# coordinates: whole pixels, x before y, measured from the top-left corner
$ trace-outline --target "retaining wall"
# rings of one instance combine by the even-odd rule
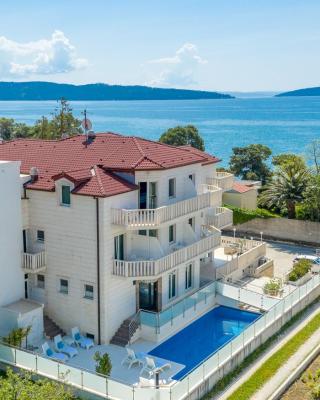
[[[232,231],[233,228],[236,228],[237,232],[240,232],[249,236],[251,235],[260,237],[260,232],[263,232],[263,236],[283,240],[293,241],[301,243],[316,245],[320,245],[320,223],[316,222],[297,220],[292,220],[284,218],[270,218],[266,219],[256,218],[245,223],[228,228],[224,231]]]

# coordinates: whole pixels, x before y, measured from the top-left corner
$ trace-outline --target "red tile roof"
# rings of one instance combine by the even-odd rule
[[[232,191],[234,191],[238,193],[245,193],[251,190],[256,189],[254,187],[245,185],[238,182],[234,182],[232,189]]]
[[[221,159],[219,159],[207,153],[195,148],[190,145],[185,145],[183,146],[179,146],[179,148],[181,148],[190,152],[195,155],[197,155],[201,157],[203,157],[204,160],[202,164],[204,165],[216,163],[221,161]]]
[[[57,140],[19,139],[0,144],[0,160],[21,160],[21,173],[29,174],[31,167],[37,167],[39,171],[38,180],[28,184],[26,188],[41,190],[54,191],[55,187],[54,181],[64,177],[75,183],[74,193],[105,197],[137,189],[136,186],[117,176],[114,172],[119,171],[132,172],[142,170],[160,170],[178,167],[195,163],[207,164],[219,161],[218,159],[189,146],[175,147],[141,138],[125,136],[109,132],[98,134],[86,144],[84,135],[79,135],[65,139]]]

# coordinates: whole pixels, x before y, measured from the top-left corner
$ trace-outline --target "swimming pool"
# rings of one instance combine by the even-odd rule
[[[223,306],[218,306],[155,348],[148,354],[169,360],[185,365],[185,368],[173,377],[173,379],[181,379],[188,373],[209,356],[236,336],[240,334],[247,326],[260,317],[260,314],[236,309]]]

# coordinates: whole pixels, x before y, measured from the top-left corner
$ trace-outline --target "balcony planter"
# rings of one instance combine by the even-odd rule
[[[299,279],[295,281],[291,281],[288,279],[287,283],[292,285],[295,286],[299,286],[303,285],[312,278],[312,274],[313,273],[309,272]],[[289,274],[288,275],[289,277]]]

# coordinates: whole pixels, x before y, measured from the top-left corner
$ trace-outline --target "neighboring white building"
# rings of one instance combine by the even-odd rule
[[[16,161],[14,162],[0,161],[0,253],[0,257],[1,275],[6,278],[0,280],[0,307],[24,297],[24,279],[23,272],[21,268],[22,229],[21,222],[21,192],[20,169],[20,162]]]
[[[2,257],[1,269],[8,270],[9,277],[0,298],[3,304],[15,300],[23,293],[28,298],[44,304],[44,312],[67,333],[75,325],[98,342],[124,344],[121,337],[114,336],[123,322],[141,309],[159,312],[184,297],[190,295],[200,287],[203,269],[213,280],[215,275],[214,252],[220,245],[220,228],[232,224],[232,213],[222,207],[222,192],[232,187],[233,175],[216,172],[217,158],[187,146],[178,148],[138,138],[106,133],[90,137],[77,136],[57,141],[27,140],[21,139],[0,144],[0,159],[20,160],[25,182],[21,204],[16,197],[20,188],[17,174],[18,162],[5,164],[6,184],[12,192],[12,196],[0,197],[2,213],[5,223],[0,225],[1,234],[8,243],[8,249]],[[20,260],[20,245],[23,253],[21,270],[16,266]],[[22,269],[26,275],[26,285],[24,293]],[[22,227],[20,223],[20,206],[22,210]],[[9,226],[13,236],[7,237]]]
[[[20,327],[24,327],[31,326],[31,332],[28,338],[28,344],[37,343],[43,336],[43,319],[42,306],[32,301],[26,300],[27,294],[27,281],[21,266],[21,256],[23,243],[22,228],[22,208],[23,184],[30,178],[20,174],[20,161],[0,161],[0,268],[2,278],[0,282],[0,336],[6,335],[13,329]]]

